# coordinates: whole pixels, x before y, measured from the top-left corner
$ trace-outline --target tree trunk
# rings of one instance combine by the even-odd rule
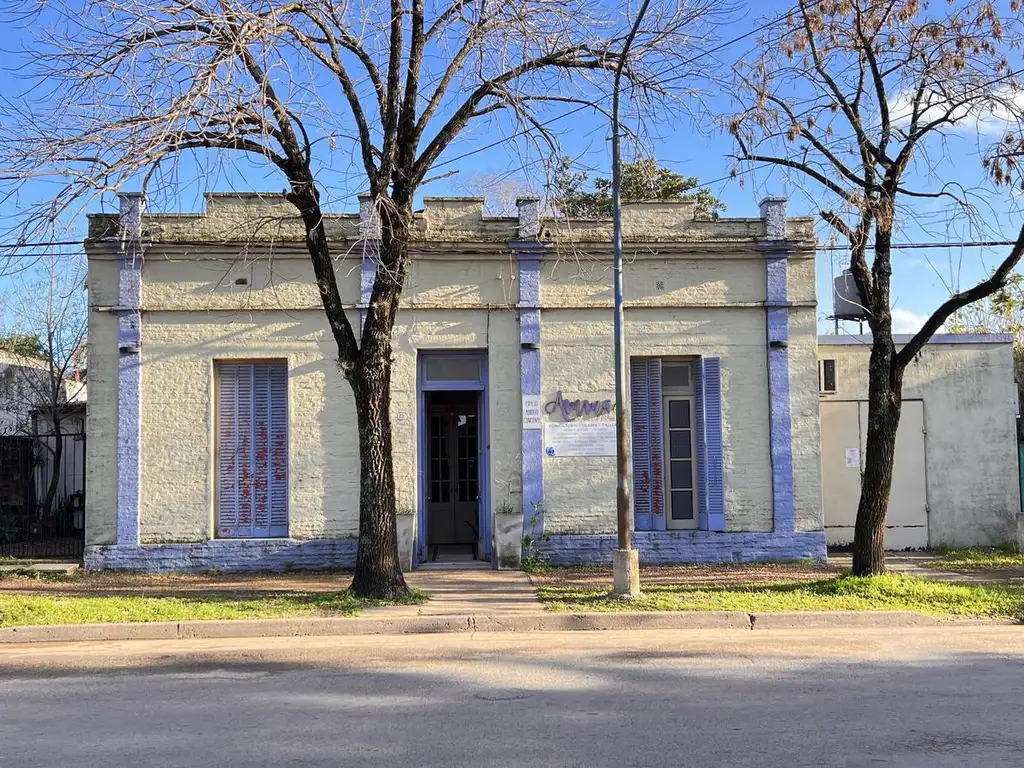
[[[884,540],[886,516],[893,476],[896,436],[901,414],[902,384],[902,370],[894,366],[895,346],[890,333],[876,333],[873,338],[869,368],[868,422],[863,475],[861,481],[861,495],[856,516],[852,571],[857,577],[883,573],[885,569]]]
[[[358,418],[360,461],[360,504],[359,543],[354,578],[350,589],[355,596],[383,599],[402,597],[409,593],[402,571],[398,554],[395,492],[390,415],[390,357],[370,365],[364,362],[359,390],[356,394]]]
[[[357,404],[360,451],[360,507],[359,546],[351,592],[357,596],[384,599],[398,598],[409,594],[398,555],[395,484],[394,480],[390,410],[392,350],[392,334],[401,292],[408,269],[408,247],[413,215],[410,203],[393,200],[395,206],[390,215],[383,217],[378,270],[363,329],[360,353],[360,364],[350,380]]]

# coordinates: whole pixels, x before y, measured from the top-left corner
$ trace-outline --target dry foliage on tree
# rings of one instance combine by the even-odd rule
[[[361,596],[391,597],[406,591],[397,556],[389,406],[392,330],[408,265],[414,198],[445,152],[472,126],[491,120],[555,147],[559,125],[548,122],[555,109],[601,109],[633,15],[628,7],[589,0],[524,0],[512,4],[475,0],[296,0],[55,0],[44,5],[37,23],[33,70],[42,86],[3,115],[2,157],[9,174],[20,178],[53,175],[65,184],[29,224],[47,225],[54,217],[76,212],[85,200],[139,183],[159,165],[162,183],[173,183],[176,174],[164,171],[185,153],[198,152],[201,170],[216,157],[243,156],[276,174],[305,225],[307,246],[342,374],[350,384],[357,406],[361,465],[359,545],[353,591]],[[352,158],[379,216],[378,267],[362,333],[343,309],[334,269],[336,255],[323,227],[324,174]],[[654,0],[636,37],[624,75],[630,103],[641,109],[666,95],[663,82],[685,78],[696,41],[702,43],[720,3],[713,0]]]
[[[864,575],[884,571],[883,536],[892,477],[896,431],[900,420],[903,372],[931,336],[956,311],[995,292],[1005,283],[1024,252],[1024,227],[1015,246],[986,280],[955,293],[934,311],[911,341],[897,350],[892,333],[892,238],[922,200],[947,203],[958,216],[971,215],[972,192],[942,176],[944,162],[962,161],[944,156],[945,138],[976,122],[1001,115],[1014,120],[1021,91],[1019,46],[1024,39],[1018,2],[1000,9],[988,2],[942,2],[929,5],[915,0],[802,0],[784,25],[770,28],[762,42],[763,56],[740,74],[739,97],[747,107],[730,122],[741,162],[782,169],[820,205],[820,220],[850,247],[851,268],[873,336],[869,367],[869,410],[865,460],[855,533],[854,573]],[[986,174],[979,162],[979,178]]]

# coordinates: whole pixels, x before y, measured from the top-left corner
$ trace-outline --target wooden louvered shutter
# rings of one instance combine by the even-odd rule
[[[237,365],[217,365],[218,383],[217,420],[218,425],[217,456],[218,481],[217,486],[217,534],[221,537],[231,537],[236,536],[238,517],[237,471]]]
[[[698,526],[699,530],[708,530],[708,521],[706,496],[707,482],[707,457],[704,418],[704,358],[694,361],[695,412],[694,417],[695,427],[697,485]]]
[[[648,424],[650,463],[650,478],[652,523],[651,530],[666,531],[664,472],[663,407],[662,372],[662,361],[658,359],[648,360],[648,395],[649,399]]]
[[[269,385],[270,389],[270,429],[269,433],[270,447],[270,535],[277,537],[288,537],[288,413],[288,375],[286,363],[271,365]]]
[[[634,526],[636,530],[665,530],[664,479],[661,370],[661,361],[657,359],[631,361],[631,378],[630,382],[632,433]]]
[[[285,363],[218,364],[219,386],[218,413],[218,535],[222,537],[275,537],[288,535],[287,485],[288,477],[287,417],[287,367]]]
[[[237,440],[236,447],[238,515],[236,530],[236,537],[253,537],[253,434],[254,430],[253,417],[253,365],[238,365],[237,370]]]
[[[725,531],[723,437],[721,387],[721,362],[719,358],[706,358],[703,368],[704,380],[703,384],[704,396],[704,420],[706,451],[706,493],[709,531]]]
[[[695,363],[696,412],[698,475],[699,528],[703,530],[725,531],[721,382],[721,363],[719,358],[702,358]]]
[[[270,478],[270,435],[271,417],[270,366],[266,364],[254,364],[253,369],[253,463],[252,479],[253,537],[266,537],[270,535],[270,505],[269,500]]]
[[[650,404],[648,360],[631,360],[630,390],[632,434],[634,526],[636,530],[651,530],[653,522],[651,484],[651,470],[649,408]]]

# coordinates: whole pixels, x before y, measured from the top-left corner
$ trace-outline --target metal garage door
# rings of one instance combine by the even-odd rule
[[[860,495],[860,476],[864,460],[867,420],[867,403],[863,401],[822,401],[820,405],[824,512],[828,544],[838,546],[852,544],[858,502]],[[886,549],[924,548],[928,545],[923,403],[919,401],[903,401],[901,420],[897,436],[893,483],[887,515],[885,542]]]

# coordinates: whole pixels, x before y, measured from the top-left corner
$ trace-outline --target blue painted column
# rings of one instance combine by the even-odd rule
[[[521,393],[524,398],[530,396],[541,397],[541,354],[540,269],[545,246],[536,239],[540,233],[540,200],[535,198],[519,198],[517,202],[519,213],[518,240],[511,244],[518,262],[519,286],[520,355]],[[538,424],[535,428],[522,428],[522,478],[523,534],[537,538],[544,529],[543,442],[542,426]],[[536,524],[531,522],[536,514]]]
[[[359,303],[360,319],[360,333],[364,326],[374,283],[379,256],[378,250],[380,235],[380,221],[374,206],[372,197],[368,195],[359,195],[360,208],[359,235],[362,247],[362,256],[360,278],[360,299]]]
[[[794,532],[794,476],[792,452],[792,429],[788,348],[789,335],[788,252],[786,214],[787,198],[769,197],[760,202],[761,217],[764,223],[766,240],[760,244],[767,260],[766,313],[769,400],[770,406],[770,450],[771,458],[775,533]]]
[[[140,194],[120,194],[119,199],[119,223],[121,240],[119,259],[119,365],[117,443],[117,545],[139,545],[140,460],[141,438],[141,283],[143,252],[142,239],[142,218],[145,208],[145,198]]]

